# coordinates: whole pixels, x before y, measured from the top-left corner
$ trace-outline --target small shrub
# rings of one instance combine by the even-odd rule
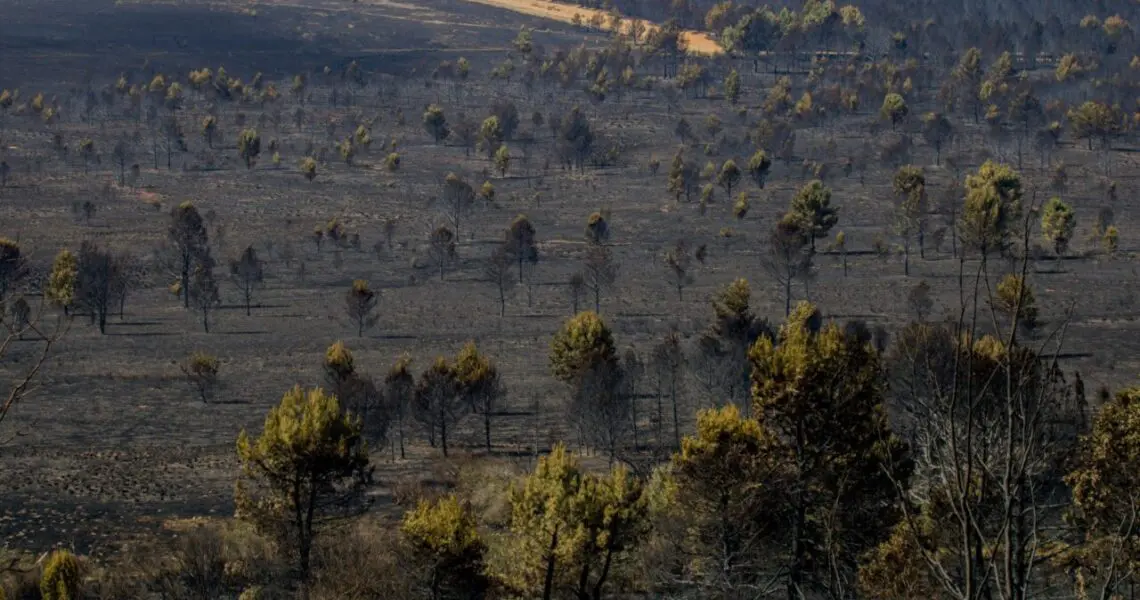
[[[744,219],[748,212],[750,207],[750,203],[746,192],[740,192],[733,206],[733,215],[739,220]]]
[[[317,163],[315,159],[311,157],[305,157],[300,163],[299,168],[306,179],[310,182],[314,180],[317,174]]]
[[[1030,328],[1036,325],[1038,312],[1035,301],[1035,296],[1030,285],[1019,276],[1014,274],[1008,274],[998,284],[994,301],[994,309],[1011,319],[1016,316],[1020,324]]]
[[[71,553],[65,550],[57,550],[50,555],[45,564],[40,583],[40,592],[43,600],[80,600],[80,566],[76,557]]]
[[[203,352],[196,352],[190,356],[185,364],[180,367],[194,388],[203,403],[208,403],[213,397],[218,383],[219,361],[216,357]]]
[[[1102,240],[1104,251],[1110,256],[1115,255],[1118,251],[1119,246],[1118,231],[1116,227],[1110,224],[1105,230]]]

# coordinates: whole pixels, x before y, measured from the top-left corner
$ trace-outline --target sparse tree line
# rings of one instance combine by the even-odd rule
[[[486,75],[521,87],[530,101],[536,92],[553,97],[575,88],[592,104],[637,93],[660,95],[669,100],[678,91],[725,98],[745,119],[748,141],[792,162],[796,129],[829,128],[836,119],[873,107],[894,132],[882,152],[905,155],[913,137],[921,136],[941,156],[942,147],[967,133],[947,119],[956,113],[988,128],[985,134],[999,153],[1015,152],[1020,169],[1024,145],[1036,144],[1044,162],[1067,127],[1075,139],[1101,142],[1107,175],[1111,141],[1131,132],[1137,122],[1127,102],[1136,86],[1133,29],[1125,14],[1087,14],[1069,24],[1056,17],[1003,38],[967,32],[975,38],[939,55],[958,57],[956,65],[942,65],[927,48],[950,43],[937,25],[910,23],[881,40],[882,32],[870,35],[868,20],[858,7],[811,0],[798,9],[749,8],[724,2],[706,8],[701,27],[715,31],[733,60],[717,62],[685,57],[684,38],[673,24],[655,28],[644,44],[626,28],[615,27],[612,42],[601,49],[550,50],[532,41],[529,30],[521,31],[504,63]],[[148,65],[137,73],[126,73],[100,91],[91,89],[69,98],[22,95],[19,90],[0,90],[0,112],[42,117],[50,129],[63,112],[74,112],[85,121],[121,108],[149,132],[155,170],[163,147],[168,168],[173,154],[189,152],[187,126],[197,128],[210,154],[223,132],[219,107],[234,105],[240,110],[262,111],[256,123],[248,123],[243,111],[235,119],[232,150],[251,169],[264,152],[279,166],[282,147],[275,137],[263,144],[261,131],[281,129],[291,121],[298,131],[317,120],[303,108],[323,98],[331,109],[350,111],[327,124],[329,146],[309,142],[299,158],[298,169],[311,181],[334,152],[349,166],[374,145],[381,115],[366,116],[357,108],[366,92],[383,101],[399,95],[399,86],[352,63],[342,69],[294,75],[285,94],[259,73],[245,81],[222,68],[193,70],[182,80]],[[539,127],[549,125],[552,145],[550,157],[567,168],[615,164],[627,145],[589,122],[581,105],[547,115],[534,111],[528,133],[514,101],[495,100],[483,121],[462,115],[449,119],[441,102],[427,104],[422,119],[424,131],[437,143],[450,142],[481,153],[503,177],[519,157],[506,142],[526,146],[540,138]],[[82,159],[85,170],[105,152],[117,168],[121,185],[145,143],[143,135],[124,137],[102,149],[89,137],[65,141],[57,130],[56,149]],[[429,85],[461,87],[472,84],[469,62],[442,62],[430,75]],[[792,64],[769,82],[735,69],[736,59]],[[1067,45],[1046,73],[1036,62],[1045,40]],[[741,141],[718,126],[705,152],[730,149]],[[389,171],[401,168],[395,136],[381,155]],[[827,158],[840,166],[870,157],[854,154]],[[683,1],[668,9],[684,16],[696,7]],[[398,125],[406,123],[402,106],[395,106],[390,119]],[[650,76],[658,59],[666,63],[662,79]],[[865,46],[871,39],[890,50],[871,52]],[[762,117],[749,124],[747,111],[757,107]],[[288,116],[282,105],[290,97],[298,104]],[[806,74],[795,93],[791,75]],[[683,141],[693,133],[678,126]],[[794,157],[819,163],[822,157]]]
[[[966,178],[956,237],[977,263],[972,302],[947,321],[930,320],[929,290],[919,283],[908,297],[916,320],[891,338],[858,322],[828,323],[810,303],[798,304],[778,330],[753,312],[749,282],[737,279],[714,297],[710,326],[690,342],[670,332],[647,353],[621,350],[606,322],[594,311],[579,312],[553,335],[549,359],[551,375],[566,388],[564,435],[587,455],[596,450],[617,467],[599,476],[560,444],[525,473],[489,484],[511,510],[493,514],[468,487],[428,497],[407,513],[394,536],[405,573],[381,584],[416,597],[613,597],[633,593],[701,598],[764,594],[833,598],[998,597],[1110,597],[1132,586],[1134,483],[1127,477],[1137,459],[1129,415],[1136,393],[1100,391],[1093,407],[1078,373],[1065,374],[1056,363],[1055,334],[1035,335],[1042,324],[1026,271],[1030,216],[1040,214],[1041,234],[1061,251],[1072,234],[1072,210],[1052,199],[1037,213],[1026,210],[1019,174],[1006,165],[987,163]],[[480,420],[485,450],[494,451],[493,426],[506,393],[496,363],[469,342],[453,359],[438,356],[416,376],[409,356],[399,358],[380,381],[363,372],[345,343],[330,345],[323,363],[323,388],[292,389],[270,413],[260,437],[241,436],[237,516],[276,544],[282,579],[247,573],[161,584],[186,593],[226,594],[250,588],[320,590],[329,527],[367,512],[372,457],[405,455],[407,437],[418,434],[446,457],[455,449],[455,431],[468,417]],[[68,313],[114,305],[115,256],[86,244],[77,256],[61,252],[44,287],[44,296]],[[836,221],[828,187],[815,180],[800,188],[770,241],[773,280],[786,287],[787,264],[812,258],[812,235],[823,237]],[[171,212],[170,263],[192,288],[213,267],[202,217],[186,202]],[[512,282],[537,255],[534,227],[522,215],[510,224],[489,263]],[[218,358],[195,352],[182,368],[202,401],[215,400],[220,371]],[[345,310],[360,332],[374,324],[378,293],[357,280],[345,295]],[[903,220],[922,199],[922,171],[906,166],[893,179]],[[9,296],[27,275],[17,243],[5,241],[0,280]],[[611,225],[597,212],[586,223],[587,252],[607,252]],[[665,252],[665,263],[680,294],[690,250],[682,243]],[[44,589],[93,583],[55,583],[69,555],[56,555],[43,568]],[[991,289],[991,255],[1010,256],[1023,267],[1004,273]],[[198,292],[178,295],[183,304],[198,303]],[[586,269],[584,288],[602,281]]]
[[[42,92],[27,101],[18,90],[0,90],[0,114],[28,117],[40,116],[49,128],[59,123],[60,111],[74,111],[85,124],[123,118],[133,131],[114,136],[109,142],[84,137],[72,142],[53,130],[53,148],[65,164],[72,155],[83,164],[84,172],[108,162],[116,173],[119,185],[137,186],[148,149],[156,171],[164,154],[167,170],[174,168],[174,157],[193,154],[195,169],[216,170],[219,154],[230,151],[249,170],[268,157],[274,170],[281,168],[286,148],[276,136],[263,140],[262,132],[274,131],[284,137],[290,124],[299,134],[311,133],[319,118],[317,108],[311,107],[316,91],[327,91],[328,111],[332,114],[324,127],[327,143],[312,135],[300,150],[297,168],[301,175],[313,182],[336,156],[352,169],[357,158],[369,154],[379,134],[373,132],[383,122],[389,122],[382,108],[398,95],[399,86],[381,79],[375,83],[377,114],[366,116],[359,101],[352,101],[353,91],[361,95],[369,84],[365,73],[354,61],[339,75],[326,67],[322,76],[295,75],[290,88],[297,106],[288,112],[275,82],[266,81],[259,72],[248,83],[226,72],[225,68],[192,70],[184,83],[147,65],[138,73],[125,73],[98,93],[92,90],[72,98],[46,97]],[[447,141],[463,147],[467,156],[477,150],[503,178],[517,157],[505,143],[516,139],[523,147],[522,165],[529,165],[529,146],[541,136],[539,128],[548,122],[554,145],[547,163],[554,159],[565,168],[612,165],[621,148],[594,133],[582,109],[575,107],[545,116],[536,110],[530,117],[531,130],[521,137],[519,110],[511,99],[493,102],[481,123],[461,112],[450,121],[439,104],[429,104],[423,115],[423,129],[438,144]],[[406,124],[403,107],[390,108],[391,139],[380,144],[380,160],[390,173],[400,170],[402,134],[395,133]],[[459,72],[450,62],[439,66],[433,76],[465,81],[470,67],[462,58]],[[235,129],[228,131],[222,120],[225,107],[233,107]],[[6,184],[13,171],[5,160],[0,184]],[[196,150],[191,140],[194,129],[200,136],[204,147]],[[260,113],[255,123],[247,119],[246,110]]]
[[[700,411],[690,433],[669,432],[666,452],[647,462],[617,455],[618,466],[599,472],[558,443],[528,468],[493,477],[469,463],[471,482],[421,494],[393,530],[367,520],[373,459],[383,455],[386,438],[403,439],[403,418],[418,422],[443,450],[460,414],[481,414],[488,425],[502,390],[495,364],[468,343],[453,360],[438,358],[416,378],[407,357],[399,358],[380,384],[360,372],[352,353],[340,341],[329,348],[323,366],[325,388],[289,390],[256,436],[242,432],[237,445],[242,469],[236,494],[237,520],[253,529],[199,530],[194,535],[215,545],[176,545],[173,560],[114,583],[75,576],[84,566],[59,552],[43,566],[40,598],[62,598],[117,589],[177,597],[307,594],[311,597],[538,598],[614,598],[618,597],[735,598],[760,594],[813,598],[1123,597],[1134,583],[1136,468],[1136,390],[1098,391],[1092,407],[1079,374],[1062,372],[1053,349],[1023,344],[1017,323],[1029,305],[1024,296],[973,297],[983,311],[1012,301],[1010,324],[990,329],[964,305],[955,320],[911,323],[887,342],[860,323],[831,323],[808,303],[800,303],[777,331],[748,311],[748,285],[740,280],[723,290],[704,343],[718,348],[723,379],[739,377],[737,396],[710,394],[716,406]],[[628,444],[631,432],[612,423],[629,422],[630,382],[644,372],[635,358],[620,357],[609,326],[593,312],[570,318],[551,341],[551,375],[567,385],[570,422],[596,448]],[[276,551],[247,556],[240,570],[221,539],[271,539]],[[363,563],[376,571],[350,574],[371,550],[355,546],[379,535],[388,546]]]
[[[64,249],[58,254],[42,287],[45,298],[63,310],[66,315],[84,314],[105,334],[108,316],[118,312],[122,318],[129,292],[149,284],[151,265],[145,265],[137,258],[103,249],[95,242],[83,241],[77,253]],[[175,279],[169,289],[188,308],[199,312],[205,332],[209,333],[210,315],[222,305],[218,280],[213,272],[217,262],[212,256],[206,223],[192,202],[183,202],[172,210],[165,244],[157,251],[157,266],[168,270]],[[247,315],[252,311],[256,291],[264,280],[264,265],[251,245],[229,264],[229,271]],[[0,278],[8,286],[18,285],[24,276],[31,272],[20,257],[18,243],[4,240],[12,254],[14,267]]]
[[[839,169],[848,177],[858,170],[861,183],[868,161],[876,155],[899,168],[911,162],[915,138],[922,137],[940,163],[943,146],[962,145],[966,127],[956,125],[948,118],[956,113],[988,126],[984,134],[998,156],[1015,152],[1020,169],[1024,145],[1035,144],[1045,166],[1068,130],[1074,139],[1100,142],[1105,176],[1109,175],[1111,142],[1131,132],[1137,121],[1123,102],[1135,80],[1113,68],[1131,37],[1131,25],[1121,16],[1089,16],[1081,20],[1082,35],[1077,44],[1103,35],[1105,43],[1092,43],[1104,56],[1071,53],[1044,77],[1024,55],[984,45],[968,47],[948,71],[906,46],[907,33],[893,43],[900,51],[873,62],[858,54],[813,62],[802,90],[794,93],[791,76],[777,76],[766,91],[759,89],[761,118],[751,122],[743,106],[744,136],[730,136],[715,115],[709,115],[706,155],[752,147],[753,154],[743,170],[731,159],[701,170],[677,154],[668,175],[668,192],[688,200],[699,192],[703,214],[720,186],[729,198],[746,171],[762,189],[775,159],[784,161],[789,176],[794,163],[802,163],[802,173],[825,182]],[[423,129],[436,143],[451,141],[484,155],[502,178],[519,159],[506,144],[517,137],[523,148],[538,137],[539,126],[549,125],[552,138],[551,157],[567,168],[605,165],[621,153],[622,143],[604,139],[579,105],[562,113],[532,113],[533,130],[520,137],[521,113],[511,100],[494,101],[482,123],[461,115],[452,123],[439,103],[428,105],[422,117]],[[581,78],[592,101],[604,101],[605,90],[652,88],[648,78],[636,76],[662,49],[669,27],[656,29],[655,44],[641,49],[623,34],[616,36],[612,45],[594,52],[585,48],[549,53],[522,31],[508,60],[512,69],[496,69],[492,77],[525,68],[527,90],[550,78],[569,88]],[[104,101],[167,110],[173,118],[195,100],[209,113],[225,102],[271,109],[283,96],[258,73],[247,83],[220,68],[192,70],[184,84],[149,68],[145,78],[124,75],[101,95],[91,92],[83,103],[88,114]],[[859,39],[865,20],[857,8],[812,1],[798,12],[761,9],[750,15],[726,3],[713,7],[705,21],[726,25],[724,41],[735,54],[772,51],[766,47],[833,45],[836,34]],[[823,152],[796,150],[796,131],[808,128],[828,129],[828,122],[880,103],[879,115],[893,130],[880,147],[839,155],[832,135]],[[335,108],[369,85],[367,74],[354,62],[342,71],[293,77],[291,93],[298,103],[312,102],[316,86],[328,90],[328,102]],[[723,94],[733,106],[749,98],[739,71],[691,60],[659,92],[668,97],[673,85],[686,90],[696,81],[704,88],[715,82],[714,71],[721,70]],[[346,163],[371,146],[377,117],[359,116],[330,126],[330,138]],[[921,186],[895,192],[908,200],[900,224],[905,270],[909,271],[910,240],[917,236],[921,254],[926,231],[921,214]],[[23,114],[62,109],[65,102],[38,94],[27,101],[16,91],[6,91],[0,108]],[[236,155],[250,168],[262,153],[262,135],[240,120]],[[139,140],[117,140],[110,151],[122,185]],[[461,59],[462,67],[448,63],[433,71],[432,79],[462,85],[470,79],[470,65]],[[298,168],[311,181],[325,160],[310,143]],[[219,129],[218,116],[210,113],[201,120],[202,137],[211,149]],[[98,148],[89,137],[75,144],[85,166],[98,158]],[[701,143],[683,117],[676,130],[684,143]],[[433,242],[432,257],[441,265],[448,256],[446,239]],[[734,216],[743,219],[749,210],[747,194],[732,202]],[[1056,163],[1054,181],[1059,196],[1065,192],[1065,165]],[[384,164],[392,171],[401,168],[394,138]],[[1097,98],[1070,103],[1077,91],[1093,89]],[[278,140],[265,144],[275,164],[280,163]],[[262,113],[261,121],[279,128],[281,120]],[[85,204],[79,209],[88,221],[97,207]],[[397,87],[374,82],[381,97]],[[66,152],[69,146],[57,132],[55,145]],[[920,113],[910,108],[934,104],[935,110]],[[335,131],[340,124],[352,131],[343,138]],[[749,40],[765,48],[735,47]],[[397,106],[394,119],[403,124],[403,110]],[[297,128],[304,122],[304,111],[298,106]],[[459,221],[454,222],[451,233],[459,236]],[[996,56],[987,69],[985,56]],[[684,54],[674,47],[674,59]]]

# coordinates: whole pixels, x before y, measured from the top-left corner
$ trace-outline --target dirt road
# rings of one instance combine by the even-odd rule
[[[608,13],[602,10],[579,7],[547,0],[467,0],[469,1],[506,9],[529,15],[547,18],[567,23],[573,22],[575,13],[580,16],[581,22],[588,23],[597,15],[601,16],[607,28],[609,24]],[[706,55],[722,54],[723,48],[705,32],[686,30],[683,34],[690,53]],[[631,23],[627,18],[623,23],[623,29],[627,29]],[[647,23],[647,29],[651,30],[657,26]]]

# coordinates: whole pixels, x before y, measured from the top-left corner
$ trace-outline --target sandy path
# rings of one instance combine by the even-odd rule
[[[596,15],[602,15],[608,27],[608,12],[599,10],[574,6],[546,0],[467,0],[469,1],[506,9],[529,15],[547,18],[567,23],[571,23],[575,14],[580,15],[582,21],[587,23]],[[691,53],[707,55],[721,54],[723,50],[719,44],[705,33],[697,31],[687,30],[682,33]],[[623,28],[627,29],[631,23],[627,17],[623,22]],[[647,23],[648,29],[652,30],[656,25]]]

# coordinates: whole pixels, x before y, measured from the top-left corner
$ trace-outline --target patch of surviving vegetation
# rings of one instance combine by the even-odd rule
[[[898,0],[758,2],[693,0],[556,4],[542,0],[69,2],[0,0],[0,493],[0,599],[507,598],[1071,599],[1131,597],[1140,563],[1140,352],[1136,260],[1140,66],[1136,4]]]

